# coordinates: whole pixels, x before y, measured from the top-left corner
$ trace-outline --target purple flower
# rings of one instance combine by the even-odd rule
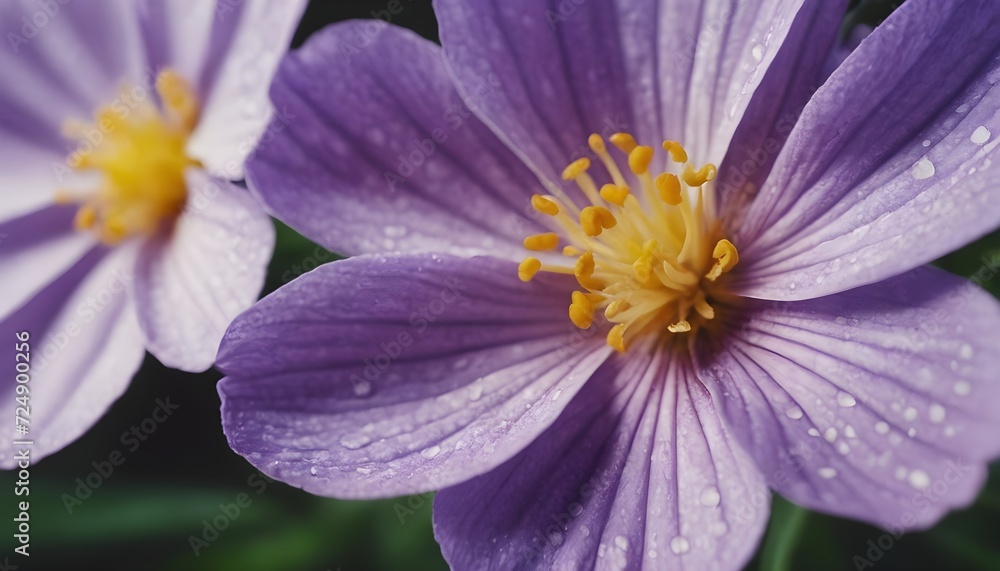
[[[343,498],[383,497],[437,490],[434,531],[447,561],[456,569],[558,568],[739,569],[751,555],[767,521],[771,489],[806,507],[902,530],[922,529],[972,499],[984,479],[986,461],[1000,453],[999,303],[965,280],[922,265],[1000,225],[1000,171],[993,162],[1000,132],[1000,11],[994,3],[909,0],[829,74],[830,60],[846,57],[833,45],[846,2],[810,1],[463,2],[436,2],[443,48],[389,25],[355,22],[329,27],[282,62],[271,91],[273,103],[303,117],[248,164],[248,184],[273,214],[328,248],[354,257],[321,267],[278,290],[233,322],[220,348],[224,426],[231,446],[265,473],[314,493]]]
[[[272,117],[265,91],[295,28],[305,2],[156,1],[40,2],[5,2],[0,9],[7,44],[0,52],[4,80],[0,88],[0,179],[4,199],[0,204],[0,333],[3,362],[13,370],[16,350],[30,358],[27,385],[16,384],[13,372],[7,376],[1,410],[9,421],[19,406],[31,424],[23,438],[35,441],[31,454],[36,459],[59,450],[85,432],[123,391],[149,349],[163,364],[189,371],[203,371],[212,365],[220,339],[231,319],[256,301],[274,241],[272,224],[247,192],[228,181],[243,179],[242,164]],[[14,446],[6,430],[0,440],[0,467],[15,467]]]

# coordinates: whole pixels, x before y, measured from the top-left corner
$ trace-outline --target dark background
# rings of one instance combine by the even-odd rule
[[[246,461],[229,450],[220,427],[216,371],[195,375],[168,370],[149,356],[130,388],[93,429],[71,446],[31,467],[31,558],[10,557],[22,570],[197,570],[284,571],[425,570],[446,569],[431,533],[431,498],[418,497],[366,502],[348,502],[315,497],[277,482],[268,483]],[[909,535],[897,541],[870,567],[882,571],[1000,569],[1000,471],[996,470],[974,507],[955,513],[930,532]],[[772,522],[758,555],[747,569],[837,571],[857,568],[853,556],[870,558],[882,551],[867,553],[885,532],[862,524],[807,512],[777,499]],[[265,290],[269,291],[333,256],[278,224],[278,244]],[[364,18],[385,7],[385,1],[326,1],[312,2],[294,39],[295,46],[328,23],[351,18]],[[1000,256],[1000,237],[998,233],[938,262],[943,268],[968,277],[982,267],[984,257]],[[120,442],[121,434],[149,416],[158,398],[168,398],[180,408],[132,452]],[[62,495],[74,493],[78,478],[85,480],[115,449],[124,452],[125,460],[69,515]],[[191,536],[204,538],[204,522],[221,514],[219,504],[234,504],[243,493],[252,501],[196,557],[189,542]],[[436,41],[438,29],[428,0],[403,0],[404,10],[392,20]],[[0,473],[0,554],[12,554],[13,473]],[[898,2],[875,1],[855,3],[844,29],[857,22],[878,23]],[[986,286],[997,296],[997,284],[989,281]]]

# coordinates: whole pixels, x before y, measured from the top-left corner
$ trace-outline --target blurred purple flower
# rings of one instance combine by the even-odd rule
[[[164,364],[191,372],[211,367],[221,337],[232,318],[252,304],[261,288],[274,239],[272,224],[247,192],[228,181],[243,179],[242,163],[272,118],[266,89],[306,2],[109,1],[68,3],[5,2],[0,9],[7,45],[0,52],[4,80],[0,88],[0,176],[5,200],[0,205],[0,336],[4,341],[3,361],[13,367],[16,331],[30,333],[30,434],[35,459],[57,451],[84,433],[125,389],[148,349]],[[9,374],[0,409],[8,419],[15,415],[15,378]],[[0,467],[14,467],[14,445],[6,435],[0,438]]]
[[[901,530],[922,529],[973,498],[985,477],[985,461],[1000,453],[999,304],[973,284],[924,264],[1000,225],[999,165],[993,165],[1000,125],[1000,11],[995,3],[910,0],[830,73],[830,61],[845,58],[833,44],[846,2],[801,0],[585,2],[555,3],[437,1],[442,48],[392,26],[357,22],[331,26],[283,60],[271,92],[273,102],[302,118],[248,164],[248,184],[273,214],[333,251],[356,256],[318,269],[277,290],[235,321],[219,349],[223,421],[231,446],[267,474],[317,494],[345,498],[384,497],[442,489],[435,503],[435,531],[445,557],[455,569],[559,568],[738,569],[750,558],[767,521],[771,489],[804,506]]]

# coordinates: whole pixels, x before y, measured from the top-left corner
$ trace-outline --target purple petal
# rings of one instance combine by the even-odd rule
[[[904,272],[934,259],[1000,225],[1000,202],[995,189],[1000,180],[1000,169],[994,165],[1000,123],[1000,37],[994,32],[1000,24],[1000,10],[994,2],[940,2],[908,1],[866,39],[810,101],[766,184],[746,212],[736,236],[744,266],[736,287],[746,295],[771,299],[804,299],[831,294]]]
[[[688,147],[693,162],[720,161],[748,104],[804,3],[814,11],[820,2],[761,0],[744,1],[714,0],[699,3],[665,0],[602,2],[468,1],[440,0],[435,3],[445,52],[462,92],[477,100],[476,112],[543,176],[556,181],[562,168],[587,150],[587,135],[631,131],[645,144],[656,145],[665,138],[678,139]],[[500,88],[484,97],[476,97],[477,88],[492,77],[498,79]]]
[[[751,557],[769,516],[770,494],[752,459],[729,436],[707,390],[691,372],[685,358],[669,362],[667,353],[631,352],[622,358],[607,362],[592,378],[553,425],[528,448],[493,471],[439,493],[435,502],[435,534],[452,569],[587,569],[591,568],[737,570]]]
[[[217,364],[228,376],[220,383],[224,428],[232,448],[268,475],[321,495],[349,498],[385,497],[427,491],[461,482],[494,468],[521,450],[556,419],[561,410],[610,352],[601,335],[582,334],[567,321],[566,310],[572,279],[543,276],[526,285],[518,280],[514,263],[494,259],[423,255],[363,256],[324,265],[283,287],[235,320],[223,341]]]
[[[255,302],[263,284],[267,266],[274,244],[274,230],[271,221],[246,191],[200,170],[190,170],[187,177],[190,193],[187,206],[169,236],[146,244],[136,270],[135,292],[140,322],[147,338],[147,348],[165,365],[187,371],[202,371],[212,366],[220,342],[230,322]]]
[[[247,167],[250,186],[276,216],[331,250],[348,254],[394,251],[436,251],[470,255],[486,253],[504,257],[523,256],[522,238],[541,227],[525,217],[532,191],[541,189],[536,179],[464,106],[445,70],[439,47],[411,33],[376,21],[336,24],[314,35],[305,46],[284,59],[272,89],[272,101],[282,115],[272,123],[273,138],[262,145]]]
[[[144,357],[143,340],[127,290],[135,255],[135,248],[123,246],[108,254],[98,249],[93,250],[29,302],[0,322],[0,334],[7,340],[0,355],[13,367],[16,357],[15,333],[28,331],[30,410],[30,432],[27,437],[35,442],[30,451],[35,461],[59,450],[82,435],[124,391]],[[0,410],[9,420],[15,416],[15,375],[5,375],[3,395],[0,399]],[[6,435],[0,439],[0,468],[15,467],[14,452],[18,447]]]
[[[940,270],[923,268],[886,281],[821,299],[796,302],[751,302],[745,324],[732,332],[731,342],[702,363],[702,376],[716,394],[729,423],[751,449],[778,492],[796,502],[814,509],[867,521],[899,531],[930,526],[948,510],[971,502],[984,478],[984,462],[1000,453],[996,412],[1000,399],[998,333],[995,325],[1000,319],[1000,304],[974,285]]]
[[[72,221],[75,209],[65,206],[51,206],[44,209],[0,224],[0,266],[7,278],[0,281],[0,316],[6,316],[33,297],[73,266],[88,252],[98,247],[94,236],[73,230]]]
[[[220,1],[216,3],[211,21],[211,34],[199,55],[204,58],[198,83],[204,95],[200,122],[189,143],[189,151],[201,160],[211,172],[231,180],[243,179],[243,162],[258,144],[273,114],[267,93],[272,77],[288,47],[306,5],[306,0],[273,0],[250,2]],[[184,46],[190,39],[185,25],[171,30],[175,44]],[[188,0],[188,4],[202,4],[201,0]]]

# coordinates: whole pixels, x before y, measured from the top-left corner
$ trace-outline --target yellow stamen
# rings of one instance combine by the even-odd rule
[[[600,235],[604,229],[610,229],[617,225],[617,220],[613,214],[604,207],[596,206],[590,206],[585,208],[581,213],[581,227],[588,236],[595,237]]]
[[[662,145],[663,149],[669,153],[673,161],[677,163],[684,164],[688,162],[688,156],[686,151],[682,145],[675,141],[664,141]]]
[[[574,268],[574,274],[581,286],[591,290],[600,290],[604,289],[605,285],[603,281],[592,277],[596,267],[592,251],[586,251],[579,258]]]
[[[545,251],[554,249],[558,246],[559,238],[557,234],[549,232],[551,233],[547,233],[532,235],[525,238],[524,237],[523,244],[526,249],[533,251]]]
[[[100,107],[94,113],[94,125],[87,126],[76,120],[68,120],[62,130],[67,136],[86,140],[67,159],[67,165],[78,170],[97,170],[101,176],[100,187],[76,195],[61,190],[56,193],[57,203],[75,202],[80,204],[75,223],[76,229],[92,231],[106,244],[115,244],[134,234],[153,234],[166,228],[181,212],[187,200],[186,169],[202,165],[187,155],[187,142],[199,119],[199,104],[194,88],[176,72],[168,69],[158,74],[156,86],[160,104],[156,105],[153,96],[139,102]],[[101,134],[95,144],[94,132]],[[134,101],[131,96],[123,101]]]
[[[574,325],[582,329],[586,329],[590,327],[593,321],[595,309],[593,304],[589,298],[583,292],[575,291],[572,294],[572,302],[569,308],[569,316]]]
[[[660,199],[673,206],[679,205],[682,202],[680,181],[676,175],[669,173],[663,173],[656,177],[655,183]]]
[[[618,149],[627,154],[631,153],[634,148],[638,146],[633,136],[627,133],[623,133],[616,133],[610,136],[610,140]]]
[[[562,178],[567,181],[575,179],[589,169],[591,165],[590,159],[586,157],[578,159],[565,168],[562,174]]]
[[[609,346],[620,352],[626,352],[626,345],[624,340],[625,324],[616,324],[609,332],[606,339]]]
[[[682,320],[668,326],[666,329],[672,333],[682,333],[691,331],[691,324],[686,320]]]
[[[553,217],[559,213],[559,208],[556,202],[549,198],[541,195],[536,194],[532,196],[531,203],[534,208],[539,212]]]
[[[573,257],[581,255],[583,251],[573,246],[565,246],[562,251],[562,255]]]
[[[600,191],[600,196],[609,203],[619,206],[623,206],[625,199],[630,195],[630,190],[628,187],[613,185],[615,184],[605,184]]]
[[[622,313],[631,307],[630,303],[626,300],[622,299],[617,299],[610,303],[605,311],[605,317],[610,320],[615,318]]]
[[[637,146],[629,153],[628,160],[629,166],[633,173],[639,175],[647,172],[654,155],[654,151],[652,147],[646,146]]]
[[[596,154],[600,155],[606,152],[606,147],[603,140],[601,136],[595,133],[590,135],[588,139],[588,144],[591,149]]]
[[[732,243],[726,239],[721,239],[716,245],[711,256],[717,261],[705,277],[710,281],[714,281],[723,274],[729,271],[738,263],[739,259],[738,251]]]
[[[714,179],[717,173],[715,165],[711,163],[707,163],[696,171],[689,165],[685,166],[682,176],[685,183],[692,187],[699,187]]]
[[[539,259],[532,257],[528,257],[519,264],[518,271],[518,276],[521,281],[528,282],[536,275],[541,268],[542,265]]]

